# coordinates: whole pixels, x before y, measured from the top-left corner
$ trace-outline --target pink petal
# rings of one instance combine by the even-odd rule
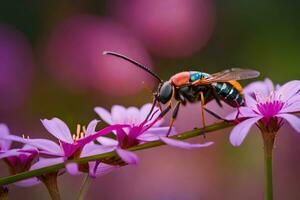
[[[116,145],[100,145],[92,143],[90,143],[86,145],[85,146],[82,151],[80,157],[85,157],[95,155],[106,153],[114,151],[117,147]]]
[[[242,143],[249,131],[252,125],[256,123],[256,122],[262,118],[263,117],[255,117],[253,118],[247,119],[236,125],[232,130],[230,136],[230,141],[233,146],[238,146]]]
[[[238,118],[245,117],[255,117],[259,116],[258,114],[254,112],[252,108],[246,107],[240,107],[239,110],[240,110],[240,114],[239,114]],[[237,115],[238,110],[237,112],[237,110],[232,113],[226,116],[226,119],[229,120],[235,120]]]
[[[289,99],[287,103],[290,104],[297,102],[299,102],[300,100],[300,95],[295,95]]]
[[[110,165],[103,163],[99,163],[99,164],[95,162],[89,162],[89,172],[90,176],[94,177],[98,177],[104,175],[113,171],[120,168],[119,166]]]
[[[258,81],[251,83],[244,88],[244,93],[250,95],[250,96],[254,93],[258,92],[260,94],[264,96],[268,96],[274,89],[274,86],[271,80],[267,78],[263,81]]]
[[[300,118],[295,115],[289,114],[279,114],[276,116],[284,118],[287,122],[288,121],[291,126],[299,133],[300,133]]]
[[[41,182],[35,177],[27,179],[21,181],[15,182],[14,185],[21,187],[30,187],[38,184]]]
[[[296,102],[295,102],[286,106],[283,108],[282,109],[280,112],[280,113],[284,113],[299,112],[300,110],[300,101]]]
[[[67,125],[61,120],[57,118],[54,118],[50,120],[46,119],[42,120],[41,121],[44,126],[48,131],[50,133],[57,138],[62,141],[68,143],[73,143],[73,139],[72,138],[71,133]]]
[[[282,101],[285,102],[287,101],[297,93],[299,92],[300,88],[300,81],[298,80],[293,80],[295,81],[290,81],[286,83],[278,89],[276,93],[280,96]]]
[[[96,127],[99,121],[97,120],[93,120],[88,124],[85,136],[87,136],[96,132],[95,129],[96,131]]]
[[[66,166],[66,170],[67,170],[69,174],[74,175],[79,175],[82,173],[79,171],[78,164],[76,163],[67,163]]]
[[[12,149],[7,151],[6,151],[2,153],[0,153],[0,159],[1,159],[13,156],[17,156],[21,153],[18,151],[20,149]]]
[[[76,141],[78,146],[78,147],[82,147],[87,144],[97,139],[98,137],[103,136],[114,131],[119,131],[123,128],[129,127],[129,125],[125,125],[115,124],[116,125],[111,125],[104,128],[100,130],[93,134],[91,134],[83,138]]]
[[[111,125],[113,123],[112,121],[112,117],[110,113],[105,109],[101,107],[96,107],[94,110],[99,116],[102,120],[106,122],[106,123]]]
[[[144,133],[136,138],[139,140],[144,141],[152,141],[159,140],[161,136],[166,136],[168,132],[169,128],[170,127],[154,127],[149,129]],[[172,126],[169,136],[175,135],[177,133],[175,128],[173,127]]]
[[[51,153],[51,155],[63,155],[62,149],[61,149],[59,145],[52,141],[47,139],[27,139],[17,136],[13,135],[9,135],[8,138],[9,139],[13,141],[19,142],[30,145],[39,149],[44,150],[47,152]]]
[[[251,96],[247,94],[244,95],[244,96],[247,107],[252,107],[256,108],[257,101]]]
[[[186,142],[178,140],[173,139],[166,137],[160,137],[160,141],[161,140],[165,143],[171,146],[185,149],[189,149],[200,148],[209,146],[213,144],[213,142],[208,142],[201,144],[193,144]]]
[[[136,154],[130,151],[125,150],[120,148],[117,148],[116,151],[118,155],[119,155],[122,160],[129,164],[135,165],[138,164],[138,158]]]
[[[118,141],[114,139],[106,137],[99,137],[98,136],[97,141],[103,145],[116,145],[114,146],[118,145]]]
[[[53,158],[41,158],[40,156],[40,160],[36,162],[36,163],[31,166],[30,170],[33,170],[49,166],[57,164],[63,163],[64,161],[63,157]]]
[[[152,112],[150,116],[149,120],[147,124],[149,124],[153,122],[157,119],[161,112],[160,111],[158,107],[155,107]],[[142,109],[140,112],[141,117],[142,115],[144,116],[140,119],[144,119],[142,120],[143,122],[149,113],[152,106],[152,104],[146,104],[144,109],[142,106],[143,111]],[[163,117],[162,119],[158,120],[153,126],[154,127],[159,127],[164,121]]]
[[[153,127],[149,129],[143,134],[145,134],[149,133],[159,136],[166,136],[167,132],[168,134],[169,128],[170,127]],[[171,127],[171,132],[170,130],[169,136],[171,136],[177,134],[177,132],[175,128],[176,127]]]
[[[24,139],[24,143],[27,144],[28,144],[42,150],[46,150],[45,151],[50,153],[51,155],[55,155],[60,156],[64,154],[63,151],[59,145],[52,141],[47,139]]]
[[[143,122],[147,116],[150,111],[150,110],[152,106],[152,104],[150,103],[148,103],[144,105],[140,108],[140,117],[141,121],[139,122]]]
[[[140,114],[139,110],[135,107],[131,107],[127,108],[125,116],[125,122],[123,123],[128,124],[134,124],[136,125],[141,123],[143,121],[140,118]]]
[[[126,115],[126,109],[122,106],[118,105],[114,105],[114,107],[113,105],[111,111],[112,119],[112,123],[115,124],[120,124],[125,123]]]
[[[5,138],[6,136],[10,135],[9,129],[8,128],[5,124],[1,123],[0,125],[0,149],[3,150],[8,150],[10,148],[11,142],[10,140],[2,140],[1,138]]]

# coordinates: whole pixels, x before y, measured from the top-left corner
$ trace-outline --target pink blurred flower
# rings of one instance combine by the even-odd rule
[[[73,88],[94,89],[109,95],[116,96],[132,95],[141,90],[144,86],[143,82],[152,85],[151,77],[146,73],[134,67],[129,63],[123,60],[101,55],[104,50],[110,50],[119,52],[133,58],[146,65],[151,66],[150,59],[142,44],[129,32],[124,28],[118,24],[110,20],[96,16],[87,15],[73,17],[61,23],[52,33],[49,38],[45,55],[45,63],[50,69],[53,75],[59,79],[66,86]]]
[[[283,124],[283,120],[287,121],[299,134],[300,130],[300,118],[293,114],[300,111],[300,81],[296,80],[285,83],[283,86],[278,86],[275,90],[271,80],[267,79],[264,82],[260,81],[249,84],[245,89],[245,95],[247,106],[240,108],[240,117],[246,119],[234,127],[231,133],[230,138],[231,143],[235,146],[239,146],[243,141],[247,135],[251,127],[255,124],[259,127],[267,130],[271,133],[277,132]],[[236,111],[227,117],[227,119],[234,119],[236,115]]]
[[[27,97],[29,88],[31,83],[33,71],[33,60],[32,49],[29,43],[25,37],[22,33],[9,26],[5,25],[0,25],[0,54],[1,58],[0,65],[0,87],[1,101],[0,110],[6,110],[14,108],[14,109],[19,108]]]
[[[161,56],[174,57],[184,57],[189,56],[204,47],[211,36],[213,31],[215,14],[213,2],[210,0],[163,0],[145,0],[141,1],[137,0],[132,0],[126,1],[116,0],[110,2],[112,11],[117,18],[128,26],[132,28],[133,32],[137,33],[140,38],[144,41],[151,51]]]
[[[101,130],[96,132],[95,128],[98,122],[96,119],[90,122],[86,129],[81,130],[80,128],[77,129],[77,133],[72,135],[67,125],[61,120],[57,118],[54,118],[50,120],[42,120],[43,125],[48,131],[51,134],[59,140],[59,145],[51,140],[45,139],[28,139],[21,138],[17,136],[12,135],[6,138],[33,146],[39,149],[40,155],[44,155],[51,156],[50,158],[46,158],[40,157],[39,161],[32,165],[31,170],[40,168],[56,164],[61,163],[70,159],[92,155],[108,152],[113,150],[106,146],[96,145],[98,146],[87,146],[88,150],[85,150],[86,145],[94,141],[98,137],[104,135],[122,128],[126,126],[120,125],[116,125],[107,127]],[[91,167],[90,172],[93,173],[100,173],[101,170],[107,166],[97,165],[92,161],[90,164]],[[66,165],[67,171],[75,175],[78,167],[72,163]],[[97,174],[91,174],[94,176]],[[101,169],[96,168],[101,167]]]
[[[11,143],[13,142],[9,139],[10,133],[8,127],[4,124],[0,124],[0,159],[4,159],[6,163],[9,167],[10,171],[11,174],[15,174],[20,173],[26,171],[30,168],[33,161],[37,158],[38,154],[39,153],[37,149],[29,145],[25,145],[21,148],[10,149]],[[23,187],[27,187],[35,185],[39,183],[40,181],[35,177],[31,178],[14,183],[15,185]]]

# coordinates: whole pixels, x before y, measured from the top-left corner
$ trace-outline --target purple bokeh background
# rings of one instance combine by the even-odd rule
[[[296,22],[300,15],[293,1],[283,3],[254,1],[248,2],[231,1],[223,2],[208,0],[190,0],[142,1],[132,0],[94,1],[83,1],[65,2],[49,1],[37,2],[33,1],[3,2],[0,8],[2,17],[0,23],[0,123],[7,123],[13,133],[20,135],[25,134],[33,138],[42,137],[53,139],[42,126],[39,119],[57,117],[61,118],[71,127],[76,127],[77,123],[86,124],[97,116],[92,109],[98,105],[110,109],[113,104],[121,104],[125,106],[139,106],[152,101],[152,91],[157,85],[157,81],[143,71],[124,61],[116,58],[101,55],[102,50],[112,50],[126,55],[149,67],[156,72],[165,80],[177,72],[188,70],[197,70],[212,73],[231,67],[255,68],[261,72],[260,80],[268,76],[276,83],[283,83],[293,79],[299,79],[299,29]],[[236,199],[263,199],[263,151],[261,137],[257,129],[253,128],[244,143],[238,148],[232,147],[229,141],[230,129],[208,134],[206,139],[202,137],[192,138],[190,142],[215,141],[214,145],[207,148],[188,151],[165,146],[138,152],[141,161],[138,166],[127,166],[95,180],[90,189],[87,199],[161,200]],[[300,176],[299,144],[300,136],[293,132],[289,126],[284,126],[279,134],[274,155],[274,186],[276,199],[287,199],[296,200],[300,198],[298,183]],[[200,108],[200,103],[181,107],[175,126],[179,132],[202,126]],[[10,199],[51,199],[42,184],[31,188],[18,188],[10,185]],[[58,180],[63,199],[75,199],[83,177],[64,175]],[[233,110],[227,105],[220,109],[214,101],[206,106],[223,117]],[[7,176],[9,172],[2,161],[0,176]],[[207,125],[217,121],[210,116],[206,115]],[[170,115],[164,120],[167,126]],[[246,86],[247,82],[242,81],[242,85]]]

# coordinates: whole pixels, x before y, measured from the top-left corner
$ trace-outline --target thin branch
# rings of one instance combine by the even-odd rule
[[[0,181],[0,186],[10,184],[15,182],[33,177],[40,176],[46,173],[55,172],[65,167],[65,163],[59,163],[61,164],[57,164],[30,171],[24,172],[17,174],[1,178]],[[201,128],[201,129],[196,128],[196,129],[179,134],[175,136],[170,137],[178,140],[183,140],[205,134],[206,135],[208,134],[207,133],[227,128],[228,127],[232,127],[235,123],[221,122],[206,127],[205,129]],[[114,152],[110,152],[108,153],[101,154],[72,160],[67,161],[70,162],[74,162],[80,164],[86,163],[90,161],[108,159],[118,155]],[[155,147],[163,145],[165,145],[166,144],[160,141],[152,141],[154,142],[150,142],[132,147],[127,150],[133,151],[137,151],[141,150]]]

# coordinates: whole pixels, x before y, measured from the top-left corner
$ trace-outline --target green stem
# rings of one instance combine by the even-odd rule
[[[264,145],[264,154],[265,172],[265,191],[264,196],[265,194],[265,200],[273,200],[273,178],[272,173],[273,175],[272,168],[273,170],[272,162],[273,154],[273,150],[275,138],[276,133],[263,133]]]
[[[90,185],[91,185],[93,178],[88,175],[90,174],[87,174],[84,179],[83,183],[82,183],[78,197],[78,200],[84,200],[84,198],[86,194],[88,191]]]
[[[46,173],[55,172],[65,167],[65,163],[60,163],[50,166],[41,168],[34,170],[24,172],[9,176],[1,178],[0,179],[0,186],[5,185],[33,177],[40,176]],[[179,140],[183,140],[205,134],[206,135],[208,134],[207,133],[227,128],[227,127],[231,127],[235,124],[234,123],[222,122],[205,127],[205,128],[191,130],[171,137],[171,138]],[[67,161],[70,162],[74,162],[80,164],[86,163],[90,161],[92,161],[106,159],[116,156],[116,152],[111,152],[102,154],[71,160]],[[163,145],[165,145],[166,144],[160,141],[152,141],[154,142],[149,142],[144,144],[135,146],[128,149],[128,150],[132,151],[136,151],[155,147]]]

